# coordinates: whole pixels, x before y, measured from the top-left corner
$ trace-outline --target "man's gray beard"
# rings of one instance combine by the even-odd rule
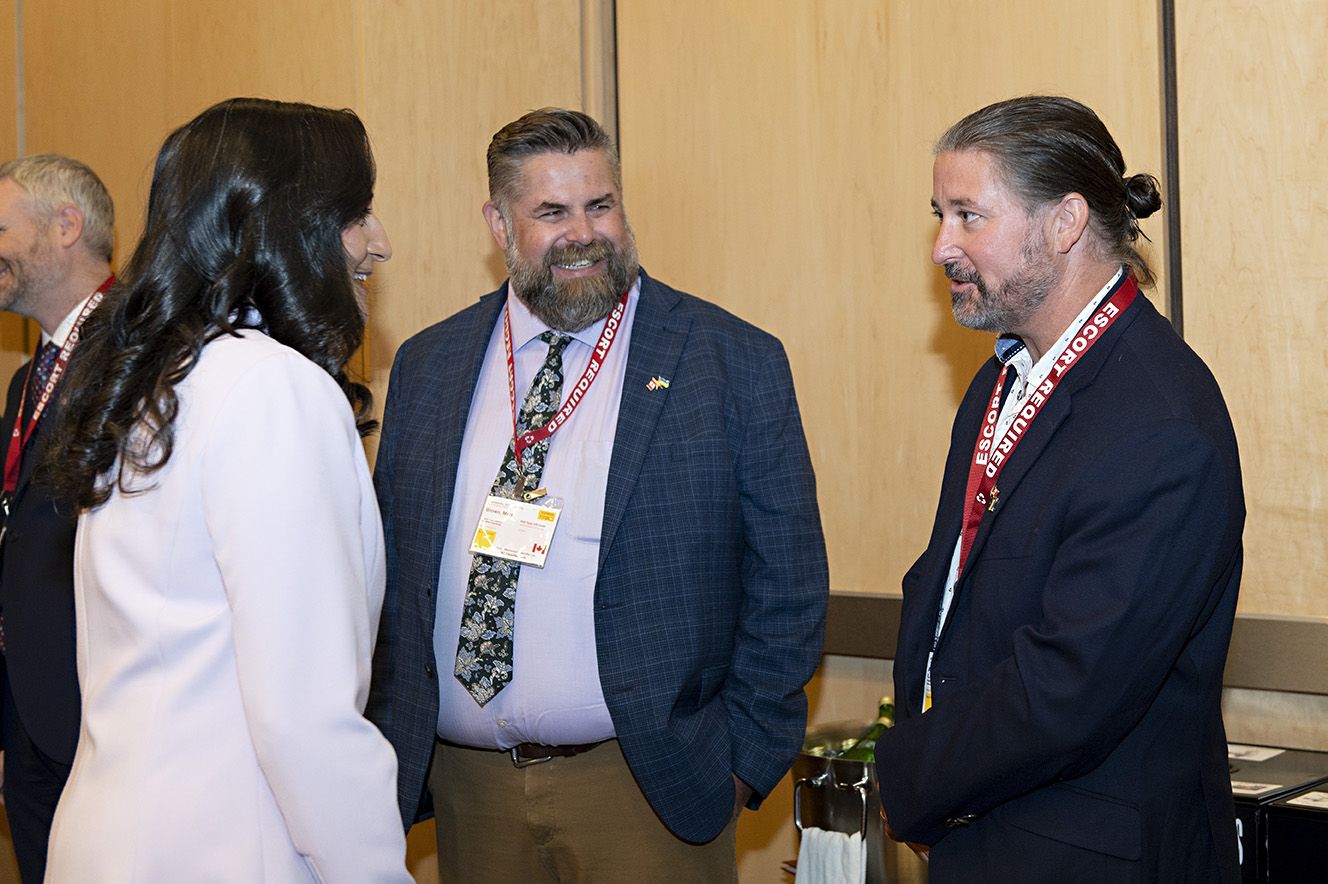
[[[55,288],[58,277],[54,248],[44,239],[38,239],[32,245],[21,262],[7,261],[9,291],[0,291],[0,310],[9,311],[29,318],[38,308],[46,294]]]
[[[607,239],[598,239],[584,246],[570,244],[550,249],[538,265],[525,264],[516,252],[515,243],[510,244],[505,257],[511,287],[533,315],[554,330],[571,333],[579,332],[609,315],[639,273],[639,260],[632,231],[627,227],[624,248],[620,251]],[[552,265],[574,262],[578,260],[605,261],[604,269],[593,277],[558,279],[552,273]]]
[[[947,279],[974,284],[979,296],[974,299],[959,293],[952,293],[952,312],[959,323],[968,328],[981,331],[1018,334],[1042,305],[1059,280],[1059,275],[1048,256],[1049,248],[1039,248],[1030,234],[1022,243],[1023,266],[1015,276],[999,286],[990,287],[976,271],[965,271],[953,264],[944,265]]]

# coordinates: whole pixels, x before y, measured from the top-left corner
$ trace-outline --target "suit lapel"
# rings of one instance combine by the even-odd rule
[[[602,568],[639,475],[661,413],[670,393],[669,388],[648,389],[647,382],[654,377],[674,378],[690,327],[690,318],[673,312],[680,299],[678,293],[656,282],[642,271],[640,294],[633,322],[607,485],[598,564]]]
[[[431,375],[441,379],[441,389],[428,391],[425,401],[416,401],[413,406],[434,411],[432,418],[419,424],[420,432],[439,436],[417,440],[426,451],[431,447],[435,451],[433,508],[431,516],[433,547],[429,561],[434,562],[433,579],[437,579],[456,481],[460,455],[470,408],[492,332],[506,301],[506,282],[500,289],[480,299],[481,309],[475,312],[475,327],[452,336],[458,343],[457,349],[435,352],[435,356],[441,363]]]
[[[969,563],[977,559],[1001,511],[1000,500],[1016,493],[1020,482],[1030,471],[1055,436],[1059,427],[1071,414],[1076,395],[1094,383],[1100,371],[1127,328],[1138,315],[1145,298],[1140,293],[1134,302],[1091,349],[1071,368],[1036,417],[999,476],[995,488],[997,492],[994,509],[984,514],[969,554]]]
[[[29,485],[40,458],[40,453],[44,439],[54,417],[48,408],[22,453],[18,478],[14,496],[15,500],[19,499]]]
[[[38,456],[43,440],[54,420],[54,413],[58,404],[58,388],[54,392],[37,426],[22,452],[16,486],[13,496],[15,502],[20,498],[29,484],[38,462]],[[30,380],[28,371],[33,364],[34,355],[28,363],[19,369],[22,379],[17,388],[17,395],[11,397],[10,406],[7,410],[7,415],[16,413],[19,406],[19,398]],[[24,409],[29,415],[32,411],[35,403],[28,396]],[[6,421],[5,428],[6,432],[12,434],[14,427],[14,421]],[[14,420],[23,421],[25,415],[18,415]],[[6,452],[10,440],[7,435],[6,440]],[[20,433],[25,428],[20,427]]]

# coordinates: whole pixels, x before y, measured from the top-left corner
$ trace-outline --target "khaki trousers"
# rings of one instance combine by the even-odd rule
[[[735,819],[713,841],[699,846],[677,839],[657,817],[634,780],[616,739],[583,753],[516,769],[507,752],[475,750],[437,742],[428,779],[435,803],[440,880],[444,884],[657,884],[736,884]]]

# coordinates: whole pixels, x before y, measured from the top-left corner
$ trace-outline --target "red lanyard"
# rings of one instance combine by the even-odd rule
[[[1066,373],[1090,348],[1132,302],[1138,291],[1137,283],[1131,273],[1112,297],[1101,305],[1070,341],[1051,367],[1047,377],[1031,394],[998,445],[993,446],[1008,365],[1002,368],[996,383],[973,455],[965,498],[967,509],[962,527],[960,555],[957,574],[961,575],[984,512],[995,506],[995,500],[991,499],[999,474],[1033,421]]]
[[[43,414],[78,342],[81,328],[88,315],[96,308],[116,278],[112,275],[105,280],[88,300],[76,319],[56,359],[49,377],[39,393],[30,418],[24,427],[22,416],[25,409],[27,392],[34,366],[37,360],[36,355],[29,363],[28,375],[25,379],[17,413],[6,455],[4,487],[5,494],[11,494],[16,490],[22,451],[30,439],[40,418]]]
[[[577,384],[565,398],[560,410],[541,428],[517,436],[517,407],[515,381],[515,369],[510,326],[510,311],[504,311],[504,340],[509,386],[509,397],[512,404],[514,449],[514,455],[518,469],[521,468],[523,450],[550,437],[567,420],[583,398],[596,377],[611,348],[622,320],[631,287],[624,293],[608,318],[586,368]]]

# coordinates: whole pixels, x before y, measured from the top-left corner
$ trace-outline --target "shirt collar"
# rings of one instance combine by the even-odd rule
[[[1043,355],[1043,361],[1058,358],[1062,349],[1095,312],[1106,297],[1118,287],[1127,271],[1127,267],[1123,264],[1115,275],[1105,284],[1067,328],[1049,352]],[[1013,366],[1018,376],[1023,377],[1033,366],[1032,357],[1022,340],[1012,335],[1003,335],[996,340],[995,347],[996,358],[1004,366]]]
[[[995,356],[1002,365],[1008,365],[1021,352],[1026,352],[1026,348],[1022,340],[1014,336],[1002,336],[997,338],[995,345]]]
[[[89,295],[76,304],[55,329],[53,333],[49,335],[43,330],[41,334],[42,344],[53,343],[58,347],[63,347],[78,317],[93,295]]]

